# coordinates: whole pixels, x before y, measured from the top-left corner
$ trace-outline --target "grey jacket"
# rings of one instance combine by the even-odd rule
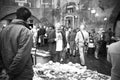
[[[29,79],[33,77],[32,61],[31,54],[30,54],[32,46],[32,34],[30,30],[23,25],[17,24],[10,24],[10,25],[3,29],[3,31],[1,33],[1,45],[2,43],[1,51],[2,59],[4,66],[4,67],[9,75],[9,76],[13,78],[13,80],[24,80],[28,78]],[[16,20],[11,21],[15,23],[16,23],[22,20],[14,19]]]
[[[120,41],[113,43],[108,47],[108,51],[106,52],[108,52],[107,56],[107,60],[112,64],[111,75],[111,80],[120,80]]]

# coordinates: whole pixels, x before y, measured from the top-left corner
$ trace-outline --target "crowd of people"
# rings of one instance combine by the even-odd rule
[[[3,24],[4,24],[2,28],[0,28],[0,72],[2,72],[9,75],[8,76],[9,80],[32,80],[33,75],[33,71],[32,66],[33,65],[32,61],[31,52],[31,48],[34,47],[36,48],[44,46],[47,42],[49,48],[48,49],[50,53],[51,57],[51,60],[54,62],[64,62],[69,55],[72,56],[79,56],[79,58],[81,62],[80,64],[83,66],[85,66],[85,54],[87,54],[91,51],[88,49],[93,49],[93,51],[92,51],[96,59],[99,59],[99,55],[101,47],[105,47],[106,52],[107,50],[107,45],[110,45],[108,48],[108,61],[112,63],[113,66],[111,76],[112,74],[112,80],[119,80],[120,78],[118,78],[120,73],[118,69],[120,68],[118,66],[116,70],[116,65],[120,66],[119,61],[119,46],[119,42],[112,45],[111,46],[110,44],[115,41],[113,36],[115,35],[113,33],[110,27],[106,32],[103,28],[101,28],[96,31],[97,30],[93,29],[89,33],[86,28],[87,25],[85,23],[81,23],[79,27],[76,29],[75,29],[71,27],[67,27],[63,26],[60,22],[55,23],[55,25],[46,26],[41,24],[42,23],[37,23],[31,28],[26,22],[31,15],[31,12],[26,8],[22,7],[17,10],[16,13],[17,18],[12,20],[4,20],[0,22]],[[112,53],[117,54],[115,57]],[[114,61],[115,58],[115,63]]]
[[[82,58],[81,63],[83,59],[83,65],[85,65],[84,57],[81,56],[85,54],[86,52],[86,54],[91,53],[93,53],[95,58],[98,59],[99,59],[99,54],[101,50],[101,48],[105,47],[104,48],[104,50],[107,51],[107,45],[112,44],[110,43],[114,42],[114,39],[112,39],[113,35],[113,33],[110,27],[106,32],[103,28],[101,28],[98,30],[92,29],[91,31],[87,31],[86,24],[82,23],[81,24],[77,29],[75,29],[71,27],[66,27],[61,24],[62,23],[57,23],[54,25],[47,26],[43,25],[42,26],[41,23],[37,24],[37,26],[33,26],[33,28],[31,30],[33,33],[34,34],[33,39],[34,47],[40,48],[38,47],[43,46],[46,44],[48,44],[49,48],[47,49],[50,51],[51,57],[51,59],[55,59],[53,57],[54,57],[56,56],[52,54],[57,54],[55,53],[57,51],[55,50],[57,46],[57,40],[54,40],[58,37],[56,36],[57,32],[61,32],[63,36],[61,37],[65,36],[64,40],[62,40],[61,45],[64,41],[65,44],[61,46],[65,46],[64,47],[62,50],[61,56],[62,55],[64,55],[62,59],[60,60],[63,61],[63,58],[64,60],[66,54],[68,53],[67,58],[70,54],[71,55],[75,56],[77,51],[79,51],[80,54],[78,55],[82,55],[80,56],[80,60]],[[81,46],[83,48],[80,48],[80,44]],[[106,54],[107,54],[107,52],[103,52]],[[81,54],[82,52],[84,54]],[[66,48],[65,50],[63,49]],[[52,55],[54,56],[52,57]],[[54,61],[56,60],[52,60]]]

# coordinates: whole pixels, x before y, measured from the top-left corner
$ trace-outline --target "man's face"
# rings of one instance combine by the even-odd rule
[[[81,26],[80,24],[80,30],[84,30],[85,28],[86,27],[82,24]]]

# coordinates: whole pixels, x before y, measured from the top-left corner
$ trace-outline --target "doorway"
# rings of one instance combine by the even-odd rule
[[[74,17],[71,15],[67,16],[66,15],[64,22],[66,27],[69,27],[74,28]]]

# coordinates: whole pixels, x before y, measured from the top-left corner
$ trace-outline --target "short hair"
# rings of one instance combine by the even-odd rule
[[[17,19],[21,19],[25,21],[27,21],[28,18],[32,15],[30,11],[28,11],[30,10],[24,7],[20,7],[22,8],[17,9],[16,13]]]

